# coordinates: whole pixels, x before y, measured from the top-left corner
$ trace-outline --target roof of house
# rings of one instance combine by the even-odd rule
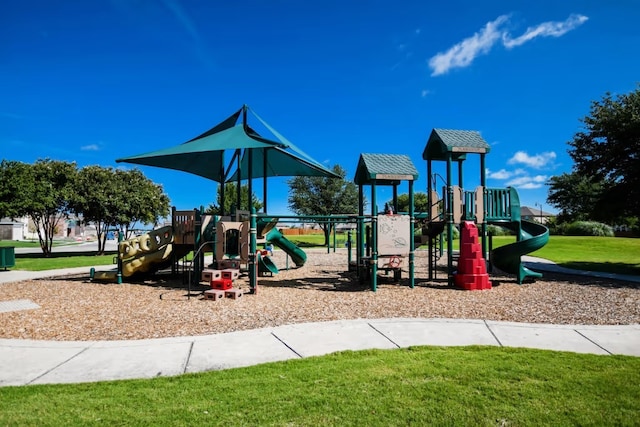
[[[532,208],[527,206],[523,206],[522,208],[521,206],[521,216],[542,217],[551,217],[556,215],[548,212],[542,211],[538,208]]]

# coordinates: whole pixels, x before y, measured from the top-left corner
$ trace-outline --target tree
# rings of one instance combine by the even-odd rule
[[[22,195],[15,201],[14,212],[17,216],[28,216],[33,222],[38,235],[41,248],[45,256],[50,256],[52,247],[53,238],[63,220],[71,213],[77,178],[77,171],[76,164],[67,162],[46,159],[37,161],[33,164],[18,167],[20,178],[20,191]]]
[[[340,165],[335,165],[331,170],[342,178],[313,177],[299,176],[289,180],[290,193],[288,199],[289,208],[298,215],[318,215],[327,216],[333,214],[358,214],[358,193],[356,185],[352,182],[345,180],[346,172]],[[325,244],[328,244],[331,230],[327,223],[319,222],[320,227],[324,230]]]
[[[575,162],[573,171],[582,176],[591,177],[597,182],[606,182],[609,186],[602,193],[598,201],[600,207],[606,206],[606,213],[611,221],[626,217],[640,217],[640,85],[634,92],[614,97],[608,92],[602,100],[592,102],[589,115],[581,119],[585,129],[576,133],[569,143],[569,154]]]
[[[429,207],[427,194],[423,192],[414,192],[414,213],[426,213],[430,212]],[[398,212],[409,212],[409,197],[408,193],[398,194],[397,201],[397,208]],[[416,220],[416,225],[419,227],[426,225],[427,221],[426,219]],[[393,206],[393,200],[389,200],[387,203],[388,206]]]
[[[118,197],[114,182],[115,171],[111,168],[104,168],[100,166],[88,166],[81,169],[78,174],[77,194],[74,203],[74,210],[79,217],[86,223],[91,222],[95,225],[96,229],[98,244],[98,253],[103,254],[108,230],[108,228],[116,225]]]
[[[414,212],[429,212],[428,199],[427,194],[423,192],[414,192]],[[406,192],[398,195],[397,200],[398,208],[398,212],[408,212],[409,208],[409,196]],[[393,200],[390,200],[387,202],[388,206],[393,206]]]
[[[224,203],[222,200],[222,186],[218,186],[217,198],[215,203],[210,204],[206,210],[206,214],[218,215],[222,214],[221,206],[224,206],[224,214],[228,215],[236,210],[237,202],[237,184],[229,182],[225,184],[224,191]],[[244,207],[248,206],[248,193],[249,195],[248,185],[241,185],[241,201],[240,206]],[[256,195],[252,193],[252,203],[257,213],[263,206],[263,205]]]
[[[23,183],[27,176],[30,166],[22,162],[6,160],[3,159],[0,165],[0,218],[8,217],[15,218],[20,216],[21,206],[24,206],[28,198],[28,194],[24,191],[24,187]]]
[[[125,237],[130,238],[136,223],[156,224],[160,218],[167,215],[169,211],[169,199],[160,186],[150,181],[137,169],[127,171],[97,166],[88,166],[81,169],[78,174],[78,183],[74,211],[82,218],[85,223],[91,222],[95,225],[98,242],[98,252],[103,254],[109,227],[116,227],[125,232]]]
[[[170,199],[164,192],[162,186],[150,181],[139,169],[116,170],[113,184],[116,191],[115,197],[118,202],[115,224],[121,230],[125,232],[125,237],[130,238],[137,223],[156,225],[160,218],[168,216],[170,209]]]
[[[602,181],[595,181],[583,175],[573,172],[551,177],[546,184],[549,186],[548,192],[547,203],[552,206],[560,210],[557,220],[560,223],[582,220],[595,219],[601,217],[598,206],[603,194],[607,188],[607,184]]]

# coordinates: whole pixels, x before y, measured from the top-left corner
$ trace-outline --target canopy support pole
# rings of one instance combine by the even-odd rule
[[[408,181],[409,189],[409,206],[410,228],[410,234],[411,238],[410,241],[409,264],[409,270],[410,288],[414,289],[415,283],[415,268],[414,266],[415,262],[414,258],[415,254],[415,240],[414,236],[415,230],[414,199],[414,181]]]
[[[268,154],[269,150],[264,148],[263,161],[263,211],[265,214],[268,212],[267,207],[267,176]]]

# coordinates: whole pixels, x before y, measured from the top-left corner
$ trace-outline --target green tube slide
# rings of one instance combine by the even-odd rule
[[[265,239],[270,242],[275,246],[279,248],[289,255],[295,264],[299,267],[303,266],[306,261],[307,257],[305,252],[296,245],[286,238],[277,228],[273,228],[266,234]]]
[[[494,266],[507,273],[516,275],[519,285],[526,277],[538,278],[543,277],[541,273],[535,272],[522,265],[521,256],[535,251],[543,247],[549,241],[549,230],[543,225],[538,223],[526,221],[519,222],[492,222],[492,224],[501,226],[509,229],[517,233],[518,237],[518,241],[493,249],[491,256],[491,260]]]

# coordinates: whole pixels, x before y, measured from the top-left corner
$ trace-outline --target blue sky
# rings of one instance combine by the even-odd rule
[[[245,104],[309,155],[328,166],[342,165],[352,180],[360,153],[407,154],[421,173],[415,191],[426,191],[426,164],[421,155],[432,128],[478,130],[492,147],[486,162],[489,187],[516,186],[523,205],[543,204],[544,211],[553,211],[546,203],[546,179],[572,169],[566,143],[581,127],[580,118],[588,114],[591,101],[600,99],[607,91],[616,94],[632,92],[640,78],[639,31],[640,3],[633,0],[535,1],[341,1],[249,0],[242,2],[192,0],[33,1],[3,1],[0,16],[0,158],[32,162],[42,157],[76,162],[80,165],[116,166],[115,159],[176,145],[202,133]],[[185,173],[148,167],[139,167],[150,179],[162,185],[176,207],[186,209],[209,204],[214,198],[217,184]],[[269,180],[269,213],[288,213],[286,179]],[[479,177],[477,156],[471,156],[464,166],[465,189],[474,189]],[[382,204],[391,197],[389,189],[377,193]],[[259,180],[256,192],[262,198]]]

